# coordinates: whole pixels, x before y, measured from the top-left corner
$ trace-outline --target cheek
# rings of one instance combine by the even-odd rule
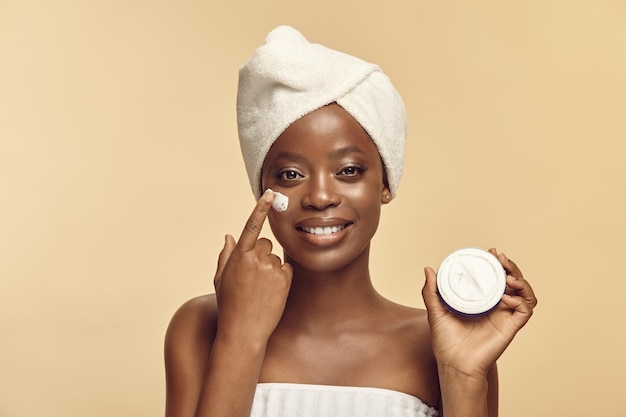
[[[364,182],[356,186],[352,185],[343,189],[342,193],[348,200],[361,207],[368,206],[379,208],[383,188],[381,183],[371,181],[369,182]]]
[[[267,219],[272,233],[278,242],[282,246],[284,245],[285,239],[291,231],[290,221],[287,216],[286,212],[279,213],[271,209]],[[290,209],[292,202],[290,198]]]
[[[283,213],[278,213],[272,208],[269,213],[267,219],[268,222],[272,231],[274,232],[279,230],[284,221],[281,221],[281,216],[279,215]]]
[[[260,186],[261,190],[261,193],[268,189],[276,186],[276,179],[266,171],[269,169],[264,166],[263,165],[261,172],[260,180],[261,182]]]

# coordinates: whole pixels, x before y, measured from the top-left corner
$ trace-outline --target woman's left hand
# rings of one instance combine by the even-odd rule
[[[507,272],[507,289],[499,305],[488,314],[476,317],[463,317],[449,311],[442,303],[437,293],[436,274],[432,268],[425,268],[426,281],[422,293],[428,313],[433,349],[439,368],[448,367],[471,377],[485,377],[492,366],[511,342],[516,334],[529,320],[537,303],[537,299],[529,282],[525,280],[518,266],[502,253],[498,254],[494,248],[488,250],[497,257]]]

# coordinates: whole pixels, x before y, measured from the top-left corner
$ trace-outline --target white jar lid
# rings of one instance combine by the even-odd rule
[[[489,252],[478,248],[469,247],[456,250],[447,256],[441,264],[437,273],[437,289],[440,297],[445,305],[451,310],[462,315],[470,316],[483,314],[489,311],[499,303],[506,288],[506,274],[504,268],[496,257]]]

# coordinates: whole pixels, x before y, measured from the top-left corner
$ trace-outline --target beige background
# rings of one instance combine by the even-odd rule
[[[253,204],[237,143],[234,106],[238,69],[273,26],[286,23],[296,26],[310,39],[378,63],[390,75],[406,101],[410,123],[407,163],[398,199],[384,209],[381,228],[374,242],[372,265],[377,288],[392,299],[419,307],[423,265],[436,266],[447,252],[462,245],[496,246],[521,265],[541,298],[536,314],[501,359],[501,416],[626,416],[626,371],[624,329],[626,280],[623,273],[626,227],[626,163],[626,3],[619,1],[368,1],[176,1],[0,0],[0,417],[151,416],[163,414],[164,386],[162,340],[170,316],[184,300],[212,290],[212,274],[225,232],[237,234]]]

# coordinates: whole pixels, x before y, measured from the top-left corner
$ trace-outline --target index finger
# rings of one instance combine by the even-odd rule
[[[506,256],[503,252],[499,252],[499,254],[495,248],[489,248],[489,252],[495,255],[504,268],[507,274],[519,278],[523,278],[522,272],[516,264]]]
[[[244,251],[248,251],[253,249],[259,237],[264,222],[271,208],[274,197],[274,193],[268,189],[263,194],[257,203],[246,223],[237,245],[239,247]]]

